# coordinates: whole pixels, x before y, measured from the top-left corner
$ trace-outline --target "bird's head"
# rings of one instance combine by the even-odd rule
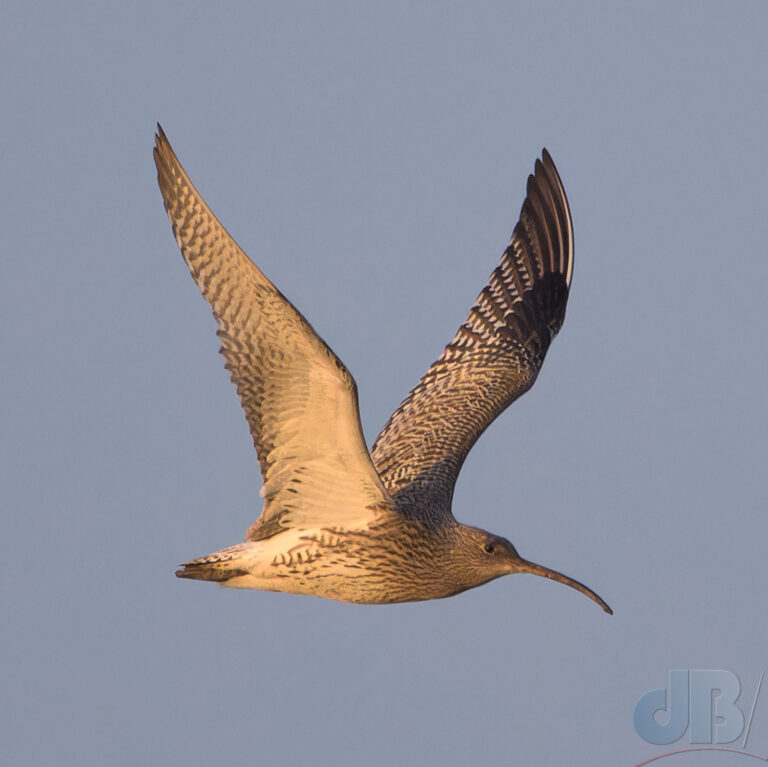
[[[569,586],[583,593],[602,607],[605,612],[613,614],[611,608],[593,591],[581,583],[563,574],[524,559],[518,553],[514,546],[507,539],[470,526],[460,525],[461,558],[465,560],[465,566],[481,580],[471,585],[479,585],[500,576],[515,573],[528,573],[550,579]]]

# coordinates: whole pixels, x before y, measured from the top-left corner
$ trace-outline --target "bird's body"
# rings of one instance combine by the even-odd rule
[[[610,612],[606,604],[587,587],[563,575],[522,559],[508,540],[456,522],[450,509],[454,484],[464,459],[479,435],[500,412],[534,383],[549,345],[563,322],[572,268],[572,228],[566,197],[554,166],[546,151],[529,180],[528,194],[509,247],[456,336],[386,424],[369,453],[363,440],[354,379],[301,315],[245,255],[207,207],[182,168],[160,128],[154,150],[159,184],[178,244],[194,278],[217,318],[223,353],[249,423],[262,474],[264,509],[247,533],[245,542],[188,562],[177,573],[180,577],[214,581],[224,586],[308,594],[356,603],[388,603],[447,597],[509,573],[528,572],[557,580],[585,593]]]
[[[476,569],[470,557],[464,557],[463,539],[470,543],[474,535],[487,539],[488,533],[457,525],[428,530],[419,520],[391,520],[358,529],[292,529],[260,541],[247,541],[186,564],[182,576],[220,581],[225,586],[315,595],[360,604],[388,603],[421,600],[451,596],[479,584],[478,576],[482,571],[483,557],[478,556],[480,568]],[[483,581],[503,575],[499,572]]]

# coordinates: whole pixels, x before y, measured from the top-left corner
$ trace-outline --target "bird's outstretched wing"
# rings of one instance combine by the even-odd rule
[[[265,503],[262,514],[248,532],[250,541],[266,538],[292,526],[362,527],[394,511],[393,503],[378,478],[365,445],[359,417],[356,383],[343,364],[316,334],[304,318],[247,257],[209,209],[182,168],[159,125],[154,152],[160,188],[176,239],[193,277],[216,317],[226,366],[236,387],[251,431],[262,474]]]
[[[551,341],[563,323],[573,265],[573,236],[571,218],[565,191],[550,155],[543,149],[542,159],[536,161],[534,174],[528,178],[527,195],[509,245],[457,334],[384,426],[370,453],[383,482],[402,511],[438,524],[451,516],[450,508],[455,481],[466,455],[486,427],[513,401],[533,385]]]

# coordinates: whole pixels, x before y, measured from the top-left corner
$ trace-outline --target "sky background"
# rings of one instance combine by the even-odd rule
[[[741,677],[743,709],[748,713],[760,673],[768,664],[766,475],[768,97],[767,3],[237,2],[30,3],[5,0],[0,13],[0,226],[0,511],[0,756],[4,764],[72,766],[256,764],[411,765],[633,765],[670,749],[643,742],[632,726],[633,705],[645,691],[666,686],[668,668],[729,669]],[[368,442],[452,336],[501,256],[522,204],[527,176],[544,145],[552,152],[569,197],[575,226],[576,260],[567,318],[534,388],[493,424],[471,453],[456,488],[454,516],[509,538],[525,557],[565,572],[596,589],[616,611],[611,618],[578,592],[539,578],[511,576],[445,601],[367,608],[294,595],[228,591],[173,577],[177,563],[240,541],[260,510],[258,467],[242,412],[219,355],[214,321],[177,251],[157,188],[151,148],[158,119],[202,195],[251,257],[304,314],[356,377]],[[747,750],[768,756],[768,690],[755,708]],[[743,755],[698,753],[668,758],[678,766],[750,764]]]

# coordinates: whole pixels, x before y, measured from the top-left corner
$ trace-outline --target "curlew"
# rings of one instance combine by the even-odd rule
[[[507,539],[455,521],[451,507],[455,481],[468,452],[486,427],[511,403],[533,385],[550,344],[564,319],[573,265],[573,234],[568,202],[553,161],[545,149],[528,181],[527,194],[509,245],[458,332],[384,426],[369,453],[360,423],[356,381],[304,318],[236,244],[197,192],[158,124],[154,153],[159,185],[175,238],[193,277],[218,322],[221,350],[247,419],[262,474],[263,510],[241,543],[184,563],[177,577],[213,581],[223,586],[306,594],[355,603],[390,603],[448,597],[506,574],[529,573],[566,584],[588,596],[610,613],[610,608],[595,592],[570,577],[523,559]]]

